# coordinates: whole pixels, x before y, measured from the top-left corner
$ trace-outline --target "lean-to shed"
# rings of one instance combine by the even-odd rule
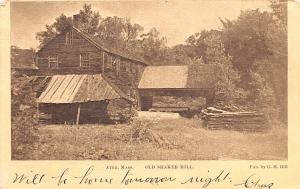
[[[85,74],[81,75],[69,74],[71,75],[53,75],[49,83],[37,100],[39,105],[40,111],[45,112],[52,115],[54,120],[63,120],[68,121],[72,120],[78,124],[80,122],[81,118],[86,119],[105,119],[106,113],[107,102],[111,100],[119,99],[123,99],[130,103],[132,99],[128,97],[117,87],[113,84],[106,78],[100,74],[90,75]]]

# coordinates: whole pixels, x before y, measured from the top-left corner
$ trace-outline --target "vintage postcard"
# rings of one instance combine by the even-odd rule
[[[177,0],[113,1],[25,1],[13,0],[0,7],[1,46],[1,131],[0,188],[138,188],[170,188],[275,189],[300,189],[299,113],[300,79],[299,59],[300,29],[300,2],[280,0],[195,0],[181,1]]]

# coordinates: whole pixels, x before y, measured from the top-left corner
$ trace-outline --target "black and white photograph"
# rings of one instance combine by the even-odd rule
[[[11,116],[11,160],[18,160],[264,160],[288,160],[288,81],[287,2],[282,0],[244,0],[132,1],[10,1]]]

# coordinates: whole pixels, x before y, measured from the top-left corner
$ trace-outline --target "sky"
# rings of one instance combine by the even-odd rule
[[[36,33],[44,30],[46,24],[52,24],[59,15],[63,14],[70,16],[77,14],[82,7],[84,3],[91,4],[94,11],[98,11],[102,17],[113,16],[125,17],[130,18],[131,22],[139,24],[144,27],[144,32],[150,31],[148,30],[155,26],[159,31],[161,35],[167,37],[167,45],[171,46],[184,43],[187,38],[192,35],[203,30],[220,29],[221,25],[220,18],[236,19],[239,15],[241,10],[254,9],[258,8],[263,11],[269,11],[269,0],[168,0],[160,1],[156,0],[134,1],[120,0],[122,1],[90,1],[92,2],[82,1],[15,1],[11,1],[11,44],[23,48],[37,48],[39,44],[35,37]]]

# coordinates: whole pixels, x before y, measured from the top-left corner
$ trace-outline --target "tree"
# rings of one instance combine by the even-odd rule
[[[40,48],[57,35],[66,31],[72,26],[75,25],[79,29],[97,38],[107,47],[120,52],[125,55],[133,56],[140,59],[145,59],[150,62],[164,62],[167,56],[165,51],[167,50],[165,37],[161,37],[157,29],[153,28],[147,33],[142,33],[144,29],[141,25],[132,23],[129,18],[122,18],[115,16],[111,17],[101,18],[99,12],[93,11],[91,5],[85,4],[78,14],[74,15],[74,18],[68,17],[63,14],[58,17],[53,24],[45,26],[47,30],[36,33],[36,37],[40,42]]]
[[[270,0],[270,6],[272,10],[272,13],[278,20],[280,22],[284,25],[287,25],[287,1],[285,0]]]
[[[191,46],[181,44],[170,48],[166,48],[166,54],[165,58],[168,63],[172,65],[187,65],[198,64],[202,64],[203,62],[204,61],[200,58],[194,57],[191,55],[192,51],[192,50]]]
[[[154,64],[157,64],[165,61],[166,60],[165,56],[166,58],[165,52],[166,54],[166,37],[160,37],[160,33],[159,32],[156,28],[152,28],[149,32],[140,36],[141,38],[141,48],[143,49],[144,57],[145,59]]]
[[[272,53],[268,58],[271,64],[269,64],[271,72],[269,76],[271,82],[270,87],[274,89],[274,93],[276,97],[276,102],[279,106],[279,110],[280,120],[286,123],[287,121],[287,66],[288,62],[287,37],[287,1],[279,0],[275,1],[271,1],[270,7],[272,8],[273,21],[270,27],[268,34],[268,38],[267,45]]]
[[[226,51],[233,57],[232,61],[234,66],[240,73],[244,81],[243,85],[247,87],[247,83],[249,80],[248,74],[253,68],[253,64],[256,59],[262,59],[266,57],[271,54],[271,53],[266,43],[267,39],[267,32],[269,28],[270,23],[272,23],[272,16],[267,12],[262,12],[258,9],[254,10],[241,11],[241,13],[237,20],[231,21],[226,21],[222,20],[223,25],[222,36],[222,42],[224,43]]]
[[[116,47],[120,44],[118,43],[123,43],[122,35],[123,31],[123,19],[116,16],[112,17],[108,17],[104,19],[101,23],[99,27],[99,32],[98,36],[101,40],[106,42],[107,43],[112,43],[111,46],[115,46]]]
[[[84,4],[83,8],[80,10],[78,15],[75,15],[77,20],[75,21],[78,28],[83,31],[89,34],[94,35],[98,32],[98,29],[101,18],[99,12],[93,11],[91,5]]]
[[[238,72],[233,68],[232,57],[228,55],[222,42],[221,37],[221,32],[216,30],[212,30],[208,31],[204,29],[201,33],[197,33],[191,36],[187,40],[187,44],[192,48],[194,52],[193,56],[198,57],[202,59],[204,64],[210,64],[215,65],[216,71],[214,78],[216,82],[215,87],[215,105],[220,107],[229,106],[235,105],[240,107],[245,104],[248,93],[247,91],[237,86],[240,82],[240,76]]]
[[[191,52],[189,56],[193,58],[199,58],[203,57],[203,54],[205,50],[205,45],[202,43],[200,42],[203,42],[203,38],[207,35],[207,31],[205,30],[204,30],[200,32],[202,33],[196,33],[193,35],[187,38],[186,41],[187,46],[189,46]]]
[[[233,68],[231,64],[224,64],[220,63],[222,64],[216,64],[216,73],[214,77],[215,77],[215,100],[214,105],[222,108],[227,107],[235,107],[240,109],[244,109],[248,107],[247,100],[248,94],[249,96],[249,91],[244,89],[240,87],[238,87],[238,83],[240,82],[240,77],[239,73],[235,70]],[[233,110],[237,110],[235,109],[230,109]]]
[[[241,106],[245,106],[245,102],[248,94],[248,92],[238,86],[240,82],[240,75],[234,67],[233,68],[232,57],[226,53],[224,45],[221,40],[221,32],[214,30],[209,31],[205,31],[201,32],[203,36],[200,36],[197,43],[201,48],[203,52],[202,53],[203,59],[206,64],[212,64],[216,65],[217,72],[215,76],[216,83],[215,88],[215,97],[216,101],[215,104],[220,106],[231,106],[233,105],[241,107]]]
[[[34,64],[34,58],[35,50],[33,49],[22,49],[16,46],[11,46],[11,67],[16,68],[23,68],[27,67],[28,68],[32,68]]]
[[[238,71],[241,76],[241,82],[238,84],[245,89],[249,89],[249,100],[253,105],[257,104],[257,108],[261,109],[259,104],[264,100],[276,98],[270,103],[266,103],[269,107],[280,111],[281,119],[282,121],[286,121],[287,99],[287,40],[286,17],[286,4],[279,1],[271,1],[272,12],[262,12],[259,10],[252,10],[242,11],[237,20],[220,20],[223,24],[222,35],[222,41],[225,46],[226,52],[232,56],[233,67]],[[255,93],[255,90],[260,91],[264,91],[267,95]]]
[[[133,41],[137,39],[140,34],[141,36],[141,31],[142,33],[144,29],[141,25],[137,24],[132,24],[130,21],[130,19],[126,18],[124,20],[124,41],[128,42]]]
[[[57,18],[56,18],[54,23],[50,25],[45,25],[46,30],[44,31],[38,32],[36,35],[36,39],[40,42],[40,46],[38,47],[42,47],[57,35],[64,32],[69,29],[72,25],[72,18],[68,17],[63,14],[62,14]]]
[[[248,98],[251,103],[252,101],[252,106],[254,106],[254,109],[259,110],[261,113],[262,111],[267,118],[267,119],[270,123],[275,122],[278,120],[279,112],[279,107],[277,107],[281,104],[276,103],[276,96],[275,96],[273,88],[270,86],[270,82],[267,80],[260,74],[254,72],[250,72],[250,75],[251,79],[250,84],[251,90]]]
[[[115,48],[129,48],[129,50],[133,50],[134,49],[130,49],[130,46],[137,43],[138,37],[141,33],[143,31],[143,27],[138,24],[132,24],[128,18],[122,18],[115,16],[113,17],[108,17],[102,20],[98,29],[98,36],[101,40],[104,43]]]
[[[45,25],[45,31],[38,32],[36,35],[36,39],[40,42],[40,46],[38,47],[41,47],[47,43],[56,36],[61,33],[63,33],[68,30],[73,26],[74,22],[73,18],[71,17],[67,17],[66,15],[62,14],[57,18],[56,18],[54,23],[50,25]],[[93,12],[91,9],[91,5],[89,5],[85,4],[82,10],[80,10],[78,15],[76,15],[77,17],[77,27],[86,32],[93,35],[96,33],[99,25],[100,19],[101,18],[99,13],[97,12]]]
[[[43,31],[36,33],[36,38],[40,43],[39,48],[40,48],[46,44],[58,34],[55,29],[54,26],[50,25],[45,25],[46,30],[44,31]]]

